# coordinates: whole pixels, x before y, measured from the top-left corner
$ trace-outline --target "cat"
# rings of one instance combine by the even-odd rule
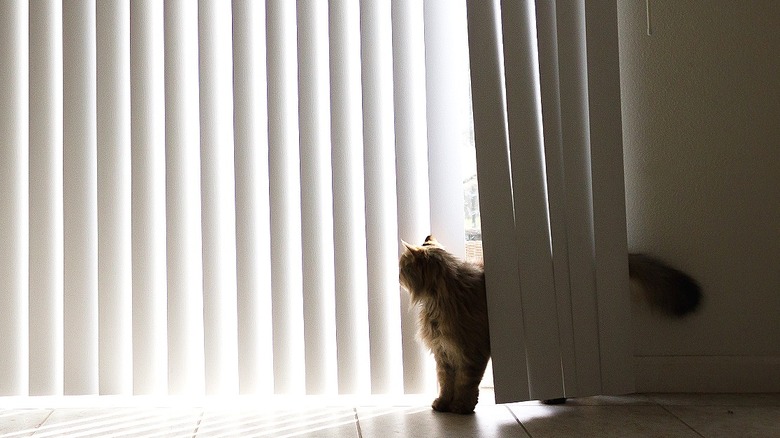
[[[399,277],[401,285],[409,291],[411,304],[419,309],[418,325],[419,337],[434,356],[440,393],[432,404],[433,410],[463,414],[472,413],[478,401],[479,386],[490,356],[490,348],[484,270],[482,266],[462,261],[444,249],[432,236],[428,236],[422,246],[416,246],[403,242],[405,249],[399,260]]]
[[[418,309],[418,333],[421,340],[434,356],[440,393],[431,405],[435,411],[472,414],[478,401],[479,387],[490,356],[490,346],[484,270],[482,265],[464,261],[445,250],[433,236],[428,236],[420,247],[402,241],[405,249],[399,260],[399,279],[402,286],[409,292],[411,304]],[[699,306],[701,294],[699,285],[688,275],[665,264],[656,258],[642,254],[629,254],[629,276],[643,286],[648,303],[668,314],[680,317],[692,312]],[[546,402],[559,403],[566,399],[556,399]]]

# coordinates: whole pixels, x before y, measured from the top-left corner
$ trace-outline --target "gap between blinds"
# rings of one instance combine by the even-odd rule
[[[414,322],[396,276],[400,239],[419,241],[432,231],[454,252],[463,254],[463,180],[458,169],[462,144],[471,140],[465,3],[448,1],[314,0],[296,2],[235,0],[165,1],[12,0],[0,2],[0,134],[0,242],[0,395],[120,394],[421,393],[435,390],[432,361],[416,340]]]

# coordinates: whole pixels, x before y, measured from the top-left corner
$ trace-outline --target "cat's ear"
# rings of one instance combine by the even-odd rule
[[[407,251],[411,254],[418,254],[422,252],[423,252],[423,248],[419,246],[410,244],[406,242],[403,240],[401,240],[402,243],[406,251]]]

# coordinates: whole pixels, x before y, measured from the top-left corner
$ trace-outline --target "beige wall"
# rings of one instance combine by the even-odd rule
[[[618,0],[629,249],[654,253],[694,275],[704,288],[705,302],[699,313],[683,321],[674,321],[654,315],[638,304],[634,311],[634,332],[638,390],[780,390],[780,0],[650,0],[652,35],[647,35],[645,0]]]

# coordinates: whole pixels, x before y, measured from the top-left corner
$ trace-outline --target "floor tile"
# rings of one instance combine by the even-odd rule
[[[354,408],[344,406],[315,408],[289,409],[264,409],[248,406],[247,407],[226,409],[209,409],[205,411],[195,436],[199,438],[210,437],[295,437],[341,438],[358,437]]]
[[[413,407],[358,407],[358,420],[362,438],[402,437],[417,438],[457,437],[461,438],[472,437],[488,438],[493,437],[522,438],[529,437],[504,405],[478,405],[473,415],[463,415],[435,412],[428,405]]]
[[[0,410],[0,436],[5,437],[22,437],[31,436],[35,431],[53,411],[46,409],[22,409],[20,410]]]
[[[93,408],[65,408],[54,410],[33,436],[37,438],[52,437],[69,437],[73,436],[86,437],[130,437],[141,438],[154,436],[163,438],[170,437],[192,436],[200,418],[201,414],[200,410],[189,408],[111,408],[107,409]]]
[[[671,406],[667,409],[703,436],[708,438],[755,437],[780,437],[780,406]]]
[[[618,397],[602,396],[569,399],[566,404],[549,406],[535,401],[495,406],[488,390],[484,392],[475,414],[467,416],[434,412],[430,408],[429,396],[334,398],[325,397],[291,398],[244,398],[195,401],[176,400],[158,405],[149,400],[135,398],[130,402],[107,398],[80,400],[66,408],[49,409],[55,405],[48,402],[12,409],[0,408],[0,438],[35,437],[132,437],[136,438],[195,437],[366,437],[520,437],[657,437],[751,437],[780,436],[780,394],[638,394]],[[8,407],[17,405],[8,399]]]
[[[565,403],[566,406],[596,406],[635,405],[641,406],[644,405],[657,405],[656,401],[644,394],[631,394],[619,396],[596,396],[568,398]],[[546,406],[539,401],[529,401],[512,404],[515,406]]]
[[[554,437],[679,437],[701,437],[697,433],[662,407],[657,405],[579,406],[562,405],[552,406],[523,406],[515,404],[508,406],[533,438]]]
[[[679,393],[681,394],[648,394],[648,398],[661,405],[676,406],[683,406],[687,405],[700,406],[780,406],[780,393],[730,394],[726,393],[700,394]]]

